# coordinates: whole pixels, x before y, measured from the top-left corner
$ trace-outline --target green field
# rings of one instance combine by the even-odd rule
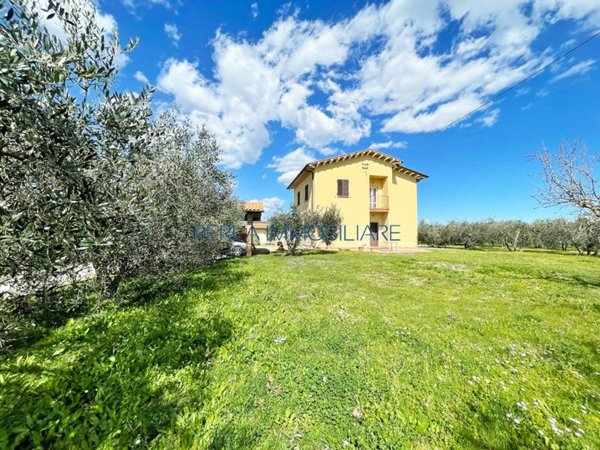
[[[269,255],[226,261],[161,290],[151,299],[123,302],[85,318],[71,320],[42,340],[3,356],[0,365],[0,447],[113,448],[365,448],[600,448],[600,258],[553,254],[444,250],[415,254],[387,255],[351,252],[307,254],[299,257]]]

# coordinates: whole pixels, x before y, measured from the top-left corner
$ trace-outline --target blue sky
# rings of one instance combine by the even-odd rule
[[[419,185],[419,218],[434,221],[454,219],[515,218],[530,220],[562,213],[539,207],[532,196],[539,185],[536,166],[527,156],[539,150],[543,144],[555,149],[563,139],[583,139],[590,151],[597,151],[600,143],[600,72],[597,68],[600,37],[478,113],[444,131],[444,127],[600,29],[600,2],[593,0],[478,1],[399,0],[390,2],[304,1],[97,0],[102,19],[117,23],[122,38],[140,37],[139,47],[124,61],[117,88],[134,92],[148,82],[156,87],[154,110],[171,108],[198,124],[206,123],[224,148],[224,163],[237,177],[236,195],[244,199],[265,199],[271,209],[292,199],[285,185],[307,161],[371,146],[403,159],[407,166],[431,176]]]

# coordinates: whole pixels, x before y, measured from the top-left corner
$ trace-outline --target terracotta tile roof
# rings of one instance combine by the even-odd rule
[[[329,158],[319,160],[306,164],[294,179],[288,186],[288,189],[293,189],[297,184],[303,180],[318,167],[324,165],[336,162],[357,158],[364,156],[371,156],[381,160],[392,165],[394,169],[400,172],[413,177],[417,179],[417,182],[428,177],[426,175],[402,166],[403,161],[390,155],[388,155],[377,150],[369,148],[370,149],[361,150]]]
[[[246,201],[244,205],[244,208],[245,212],[264,212],[264,203],[259,201]]]

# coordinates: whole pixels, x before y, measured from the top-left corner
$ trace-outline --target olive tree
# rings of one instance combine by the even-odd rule
[[[286,243],[286,253],[290,255],[296,255],[299,253],[298,248],[303,241],[320,239],[319,234],[320,215],[319,211],[301,210],[295,207],[291,207],[288,211],[280,210],[273,214],[269,220],[270,224],[269,229],[269,240],[280,240]]]
[[[169,114],[153,119],[149,104],[151,92],[119,93],[113,87],[122,55],[135,47],[134,40],[122,49],[116,30],[105,30],[100,27],[92,3],[86,0],[47,1],[45,11],[28,0],[0,0],[0,200],[0,286],[17,286],[0,301],[0,332],[2,336],[14,329],[15,318],[35,322],[31,316],[46,317],[65,309],[67,303],[82,297],[72,295],[82,271],[93,278],[94,268],[102,293],[113,295],[122,280],[133,277],[159,277],[201,266],[214,260],[221,243],[216,239],[192,235],[193,225],[232,223],[241,215],[232,196],[232,176],[218,167],[220,149],[208,130],[196,128]],[[52,20],[52,32],[47,25]]]
[[[581,216],[575,221],[570,224],[571,242],[580,254],[598,256],[600,249],[600,221],[588,215],[589,216]]]
[[[520,251],[523,246],[527,244],[529,237],[529,227],[527,223],[517,220],[503,222],[501,228],[501,237],[503,245],[510,251]]]
[[[0,6],[6,13],[0,21],[0,278],[7,277],[23,285],[24,292],[36,292],[44,298],[68,277],[90,261],[90,248],[112,245],[120,236],[123,222],[135,217],[134,205],[138,199],[127,190],[127,184],[135,181],[123,176],[144,152],[146,131],[150,113],[147,91],[136,95],[114,93],[112,87],[120,56],[134,48],[134,41],[122,50],[115,30],[103,30],[98,26],[94,9],[86,2],[69,1],[58,3],[49,0],[47,12],[33,7],[33,2],[18,0],[0,0]],[[52,19],[62,31],[60,36],[49,31],[44,22]]]
[[[419,243],[435,247],[441,247],[445,244],[441,227],[438,223],[432,223],[421,220],[418,226],[418,239]]]
[[[556,219],[543,219],[535,221],[531,226],[532,244],[537,247],[566,251],[572,240],[572,236],[570,227],[571,223],[565,219],[561,218]]]
[[[339,208],[335,205],[330,205],[319,214],[319,220],[318,231],[320,237],[325,243],[328,246],[339,237],[339,230],[342,223],[342,216]]]
[[[224,224],[239,225],[242,214],[238,201],[231,196],[233,186],[231,174],[219,168],[220,148],[212,135],[204,128],[198,129],[187,122],[180,122],[173,114],[165,113],[150,125],[146,154],[133,169],[132,179],[138,180],[131,194],[144,193],[144,200],[136,209],[137,219],[127,231],[127,239],[112,247],[98,247],[94,253],[94,265],[101,285],[110,294],[114,293],[122,279],[134,277],[147,277],[158,278],[200,267],[215,260],[224,244],[225,236],[219,233],[195,233],[195,229],[203,228],[217,230]]]

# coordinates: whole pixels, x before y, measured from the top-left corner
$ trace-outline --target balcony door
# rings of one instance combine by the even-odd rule
[[[370,190],[370,208],[372,209],[377,208],[377,188],[375,187],[371,187]]]

